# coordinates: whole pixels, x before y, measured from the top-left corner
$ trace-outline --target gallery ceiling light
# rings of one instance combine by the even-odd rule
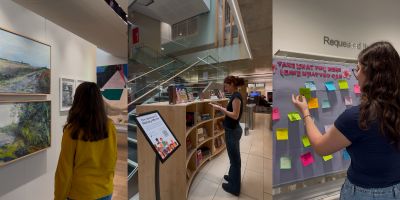
[[[232,6],[235,13],[239,28],[242,34],[245,45],[249,55],[250,59],[252,59],[252,55],[249,46],[246,33],[244,29],[244,27],[242,23],[243,21],[240,14],[238,13],[240,12],[237,7],[238,7],[237,2],[236,0],[231,0],[231,8]]]

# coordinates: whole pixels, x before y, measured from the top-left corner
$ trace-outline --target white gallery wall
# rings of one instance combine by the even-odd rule
[[[28,37],[50,45],[51,47],[51,95],[45,96],[26,96],[22,97],[16,96],[0,96],[1,100],[7,100],[11,101],[15,99],[24,100],[34,99],[47,100],[51,100],[51,147],[45,151],[20,160],[0,168],[0,200],[44,200],[53,199],[54,183],[54,175],[57,164],[60,148],[62,133],[62,128],[66,120],[67,112],[59,112],[59,77],[68,77],[88,81],[96,81],[96,46],[86,41],[55,24],[9,0],[2,0],[0,3],[0,27],[5,29]]]
[[[273,0],[273,53],[280,49],[280,50],[326,56],[356,59],[360,49],[347,48],[332,46],[324,44],[323,36],[327,36],[331,39],[336,40],[370,44],[377,41],[384,40],[392,42],[396,49],[400,52],[400,26],[399,22],[400,16],[400,1],[394,0],[337,0],[333,1],[309,0]]]
[[[101,49],[97,48],[96,53],[96,66],[104,66],[120,64],[127,64],[127,59],[123,59],[119,57],[114,56],[111,54]]]

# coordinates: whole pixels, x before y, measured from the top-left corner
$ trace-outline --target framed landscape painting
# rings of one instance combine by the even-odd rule
[[[0,126],[0,167],[22,158],[50,147],[51,143],[51,101],[32,101],[30,102],[0,102]]]
[[[51,75],[50,71],[51,65],[51,47],[48,45],[28,38],[8,31],[0,28],[0,94],[50,94],[50,83]]]
[[[74,94],[75,92],[75,80],[73,79],[64,78],[60,78],[60,111],[68,111],[71,107],[73,103]]]

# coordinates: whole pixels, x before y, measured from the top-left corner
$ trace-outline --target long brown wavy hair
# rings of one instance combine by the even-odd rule
[[[98,141],[103,139],[108,138],[108,129],[107,125],[108,119],[106,113],[103,99],[99,87],[95,83],[89,82],[85,82],[79,85],[74,96],[73,104],[70,110],[68,115],[67,122],[64,127],[64,130],[69,129],[71,133],[71,138],[75,140],[92,141]]]
[[[228,76],[224,79],[224,83],[228,84],[232,84],[236,87],[239,87],[244,85],[245,83],[244,79],[242,78],[237,77],[233,76]]]
[[[365,83],[361,86],[362,93],[360,107],[360,119],[359,124],[362,129],[368,129],[369,125],[372,122],[377,121],[380,126],[380,133],[390,140],[390,142],[400,149],[400,58],[398,53],[392,45],[388,42],[383,42],[374,43],[361,51],[358,57],[358,61],[362,65],[361,69],[365,76]]]

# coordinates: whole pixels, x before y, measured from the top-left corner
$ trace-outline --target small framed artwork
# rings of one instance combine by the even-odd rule
[[[75,81],[74,79],[64,78],[60,78],[60,111],[68,111],[71,107],[72,106],[75,88]]]
[[[75,80],[75,91],[77,87],[81,84],[85,82],[86,82],[88,81],[80,80]]]

